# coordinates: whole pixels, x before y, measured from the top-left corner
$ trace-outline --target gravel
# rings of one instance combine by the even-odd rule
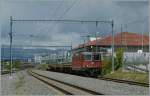
[[[14,78],[10,78],[10,76],[8,75],[2,75],[1,78],[1,94],[2,96],[5,95],[61,95],[63,94],[59,91],[48,85],[47,85],[44,83],[31,76],[25,71],[19,71],[21,72],[13,73],[12,77]]]
[[[135,85],[132,85],[120,83],[110,81],[100,80],[92,78],[78,76],[62,73],[53,72],[47,71],[34,70],[34,72],[36,72],[42,75],[44,75],[48,77],[68,83],[81,87],[85,88],[98,92],[108,95],[148,95],[149,93],[149,89],[148,87],[144,87]]]

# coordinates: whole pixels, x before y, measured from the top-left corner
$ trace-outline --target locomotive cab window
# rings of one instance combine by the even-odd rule
[[[84,56],[84,60],[91,60],[92,57],[91,54],[85,54]]]
[[[93,60],[101,60],[101,55],[99,54],[94,54],[93,56]]]

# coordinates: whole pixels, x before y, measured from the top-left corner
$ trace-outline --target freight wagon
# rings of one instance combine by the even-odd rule
[[[50,66],[50,70],[59,72],[63,72],[76,74],[92,76],[96,76],[100,74],[102,69],[103,62],[102,62],[105,56],[106,57],[110,57],[111,55],[110,53],[106,52],[74,52],[72,56],[72,62],[68,63],[60,64],[52,64],[48,66]]]

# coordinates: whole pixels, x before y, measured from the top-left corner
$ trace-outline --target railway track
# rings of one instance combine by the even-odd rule
[[[10,71],[1,71],[1,75],[8,74],[10,74]],[[14,70],[11,72],[14,73],[18,71]]]
[[[149,87],[149,84],[147,83],[143,83],[132,81],[126,80],[116,79],[103,77],[100,77],[97,79],[110,81],[121,83],[124,83],[132,85],[136,85],[145,87]]]
[[[128,65],[127,69],[135,71],[139,72],[138,71],[146,72],[148,72],[150,71],[142,68],[139,68],[139,67],[132,65]]]
[[[34,77],[47,84],[51,86],[60,91],[66,95],[104,95],[102,94],[88,89],[83,88],[73,85],[60,81],[56,80],[52,78],[47,77],[34,72],[30,70],[28,70],[28,73]]]

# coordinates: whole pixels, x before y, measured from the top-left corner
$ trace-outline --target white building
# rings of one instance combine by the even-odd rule
[[[42,56],[37,54],[35,55],[34,56],[34,62],[38,64],[41,64],[42,62]]]

